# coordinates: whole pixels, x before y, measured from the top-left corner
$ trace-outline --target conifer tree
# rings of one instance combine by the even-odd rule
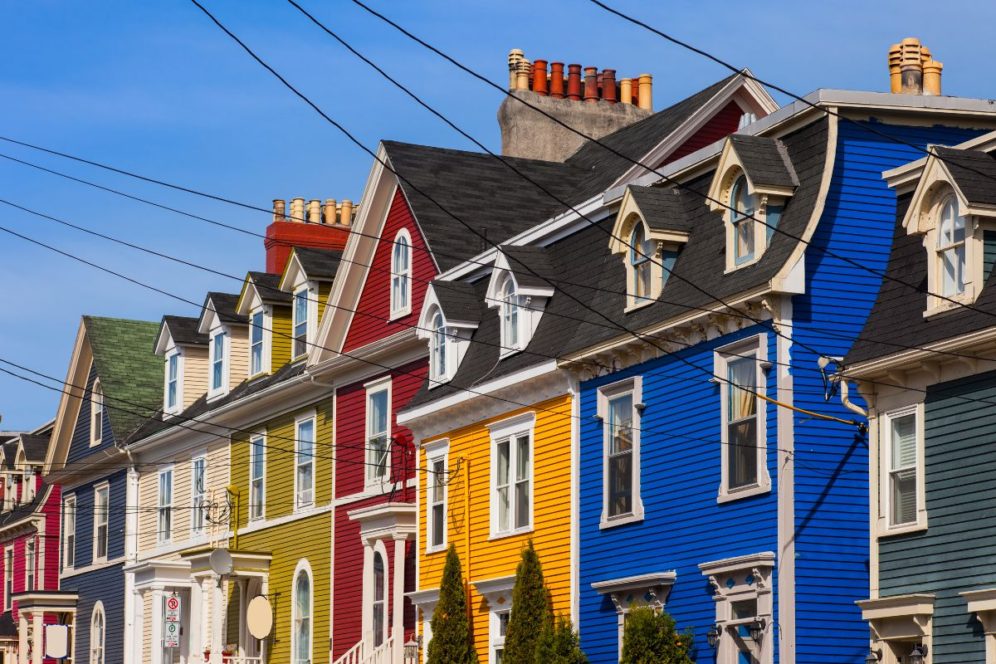
[[[559,615],[554,625],[542,634],[536,647],[535,664],[588,664],[588,658],[581,649],[578,635],[574,630],[570,620]]]
[[[692,636],[690,632],[681,633],[677,631],[674,619],[664,611],[657,611],[649,607],[640,607],[632,610],[628,614],[624,629],[622,664],[694,664],[689,654],[692,643]]]
[[[541,564],[531,541],[523,550],[516,572],[516,579],[513,592],[511,613],[507,630],[504,649],[504,661],[517,664],[527,664],[534,661],[539,636],[552,628],[552,614],[549,596],[544,582]]]
[[[478,660],[473,643],[468,620],[465,590],[462,575],[461,564],[454,545],[451,543],[447,553],[439,594],[439,598],[431,622],[432,636],[428,646],[427,655],[427,664],[476,664]]]

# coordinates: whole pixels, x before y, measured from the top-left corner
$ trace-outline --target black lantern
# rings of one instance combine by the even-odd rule
[[[878,664],[882,657],[882,652],[879,650],[870,649],[869,653],[865,660],[865,664]]]
[[[718,625],[713,625],[707,633],[707,641],[710,647],[715,649],[718,645],[720,641],[721,633],[720,629]]]
[[[925,645],[917,644],[909,654],[909,664],[924,664],[927,654],[928,649]]]
[[[766,624],[764,618],[756,618],[748,627],[750,638],[756,642],[761,640]]]

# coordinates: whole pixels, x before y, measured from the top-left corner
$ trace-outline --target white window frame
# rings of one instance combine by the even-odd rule
[[[452,360],[450,356],[453,351],[449,330],[446,324],[446,320],[440,308],[435,307],[428,319],[432,328],[429,333],[430,359],[430,380],[436,382],[430,383],[430,389],[442,381],[447,381],[452,377],[450,370]],[[441,324],[437,326],[437,319]]]
[[[103,425],[104,397],[101,382],[98,376],[94,381],[91,387],[90,402],[90,447],[98,446],[102,443]],[[94,426],[95,417],[97,420],[97,426]]]
[[[199,454],[192,457],[191,462],[191,477],[190,481],[191,501],[191,536],[198,536],[206,533],[207,519],[207,509],[208,503],[207,480],[208,467],[206,454]],[[202,491],[198,494],[197,485],[198,464],[200,464],[203,482]]]
[[[317,289],[309,282],[305,282],[293,290],[291,309],[292,316],[291,339],[291,360],[295,361],[307,356],[315,337],[315,323],[317,316]],[[306,298],[305,303],[306,321],[298,321],[297,299],[302,294]],[[297,353],[297,327],[304,323],[305,333],[302,352]]]
[[[370,631],[374,639],[370,646],[377,647],[387,641],[391,631],[389,604],[391,574],[388,561],[387,551],[383,541],[379,540],[372,546],[373,552],[370,558],[369,581],[367,588],[367,593],[369,597],[368,609],[370,625]],[[383,594],[377,598],[376,589],[376,573],[374,563],[379,556],[383,565]],[[383,611],[383,621],[380,636],[381,643],[377,644],[376,626],[374,619],[378,603]]]
[[[365,469],[364,473],[365,481],[365,490],[382,490],[384,486],[391,482],[392,468],[393,404],[393,382],[391,376],[386,376],[364,384],[365,396]],[[386,392],[386,428],[384,432],[376,432],[372,430],[372,416],[371,401],[373,396]],[[382,433],[386,436],[384,456],[384,471],[382,475],[376,474],[378,470],[377,451],[371,446],[371,441],[375,435]]]
[[[630,229],[627,238],[627,251],[626,255],[627,269],[627,289],[629,309],[633,309],[648,305],[656,299],[655,288],[656,256],[660,245],[648,237],[647,230],[641,220],[637,219]],[[646,292],[640,293],[641,276],[646,274]],[[636,235],[638,231],[643,239],[637,242]]]
[[[110,540],[109,534],[110,530],[109,518],[110,496],[110,487],[109,483],[105,481],[95,485],[93,489],[93,537],[92,560],[95,563],[108,561]],[[98,555],[100,539],[100,528],[102,525],[104,529],[104,555]],[[98,509],[98,497],[102,492],[105,497],[104,502],[103,514]],[[103,522],[101,524],[101,515]]]
[[[508,624],[506,621],[506,634],[501,634],[501,617],[506,616],[509,621],[512,608],[512,606],[501,606],[494,608],[489,612],[489,662],[497,662],[498,658],[497,654],[499,650],[504,653]]]
[[[25,553],[24,557],[25,563],[25,573],[24,592],[30,592],[36,591],[37,575],[38,547],[37,537],[33,536],[25,539]]]
[[[269,373],[271,369],[270,345],[268,331],[271,326],[268,313],[267,307],[263,306],[250,312],[249,317],[248,340],[249,351],[248,364],[248,376],[251,378]],[[259,348],[259,367],[254,367],[254,348],[257,344]],[[259,337],[259,342],[253,342],[253,334],[258,331]],[[260,317],[261,322],[257,326],[253,321],[256,316]]]
[[[14,548],[12,545],[4,548],[4,611],[10,611],[12,607],[12,600],[14,580]]]
[[[448,453],[449,449],[449,439],[444,439],[428,443],[424,445],[427,470],[433,471],[436,465],[441,463],[443,472],[442,476],[435,472],[426,472],[426,553],[433,553],[446,550],[448,543],[448,485],[446,472],[449,467]],[[433,544],[433,536],[437,522],[434,508],[441,505],[442,509],[442,543]],[[436,500],[434,494],[437,488],[441,490],[441,500]]]
[[[314,577],[309,562],[305,558],[298,562],[292,577],[291,598],[291,660],[292,664],[315,664],[314,653],[315,648],[314,637],[314,622],[315,590]],[[307,575],[309,586],[309,635],[308,644],[310,652],[302,658],[302,653],[297,652],[299,645],[297,638],[297,623],[300,618],[298,614],[297,587],[298,578],[302,574]]]
[[[971,284],[967,259],[967,253],[968,237],[970,233],[970,219],[960,213],[958,200],[954,193],[941,198],[937,204],[936,215],[936,240],[934,246],[934,268],[937,272],[938,293],[948,298],[964,298],[967,291]],[[944,293],[944,255],[949,251],[957,253],[959,245],[961,249],[961,259],[960,266],[961,290],[949,293]],[[955,232],[957,221],[962,220],[962,239],[945,243],[943,239],[944,211],[949,205],[952,211],[951,228],[952,236]]]
[[[249,465],[249,517],[250,521],[265,519],[266,489],[266,434],[264,430],[250,436]],[[261,460],[262,471],[259,478],[254,478],[254,463],[258,455]],[[257,480],[260,484],[260,497],[259,501],[254,501],[254,484]]]
[[[957,308],[961,304],[970,304],[976,300],[988,276],[983,272],[985,251],[984,242],[985,230],[996,230],[993,220],[970,214],[964,214],[959,197],[949,184],[932,195],[929,203],[924,205],[922,215],[930,222],[923,238],[924,248],[928,255],[928,288],[927,307],[923,315],[927,317]],[[963,245],[965,258],[963,273],[964,288],[962,292],[940,297],[943,293],[943,261],[940,242],[941,224],[941,215],[947,202],[954,203],[956,216],[963,216],[965,224]]]
[[[494,539],[517,535],[534,531],[535,521],[535,481],[536,477],[535,460],[536,455],[535,442],[535,413],[529,412],[488,425],[491,441],[490,464],[490,538]],[[529,496],[529,516],[527,524],[520,526],[514,525],[518,506],[515,475],[518,458],[518,445],[512,442],[522,435],[527,435],[529,439],[530,458],[528,468]],[[508,492],[509,525],[507,529],[501,530],[500,523],[498,488],[498,445],[505,441],[509,441],[509,475]]]
[[[175,348],[166,354],[165,361],[164,382],[165,380],[164,393],[164,411],[168,414],[177,414],[182,410],[184,401],[183,396],[183,370],[184,368],[183,355],[179,348]],[[176,365],[176,374],[173,380],[170,379],[170,370],[171,364],[175,361]],[[174,402],[170,404],[170,386],[172,382],[174,390]]]
[[[226,328],[219,328],[211,332],[209,345],[208,378],[208,398],[214,398],[227,394],[229,387],[229,372],[231,340]],[[222,356],[220,360],[216,356],[216,346],[218,336],[222,337]],[[220,361],[220,385],[216,386],[214,382],[215,367]]]
[[[402,228],[397,233],[391,246],[391,269],[390,292],[390,319],[393,320],[412,313],[412,268],[413,250],[411,236],[407,229]],[[397,264],[399,246],[399,240],[404,240],[407,251],[407,263],[402,271]],[[406,295],[403,302],[398,302],[397,295],[403,291]]]
[[[717,348],[714,352],[714,364],[715,380],[719,385],[721,417],[721,480],[717,498],[718,503],[733,501],[771,491],[771,478],[768,470],[767,411],[767,402],[762,397],[767,395],[766,386],[770,364],[767,360],[768,344],[767,334],[760,334]],[[729,376],[729,365],[754,354],[756,386],[756,397],[757,483],[730,489],[728,474],[730,460],[729,419],[728,406],[731,388]]]
[[[318,437],[316,412],[312,410],[306,413],[298,415],[295,419],[294,491],[294,511],[306,509],[314,506],[316,501],[316,471],[317,467],[315,455],[315,449]],[[310,422],[312,430],[311,450],[308,454],[302,453],[300,432],[302,425]],[[299,485],[299,476],[304,466],[310,466],[311,487],[303,487]]]
[[[738,664],[741,647],[733,633],[738,627],[750,624],[755,617],[765,621],[761,641],[753,642],[746,638],[747,645],[751,646],[751,654],[761,664],[772,664],[776,647],[775,628],[773,618],[774,605],[772,583],[774,555],[771,551],[706,563],[698,565],[702,574],[707,576],[712,587],[715,610],[715,624],[720,630],[719,642],[716,648],[715,663],[720,664]],[[743,601],[756,601],[756,614],[748,618],[738,619],[733,617],[733,605]]]
[[[928,519],[926,504],[925,479],[925,413],[923,402],[891,410],[881,415],[879,428],[880,472],[879,482],[880,496],[879,533],[884,536],[922,531],[927,529]],[[916,521],[895,525],[891,525],[892,503],[892,495],[890,477],[892,465],[892,454],[891,425],[893,420],[910,415],[915,416],[916,438]]]
[[[635,376],[624,380],[615,382],[599,388],[597,398],[597,413],[602,422],[602,507],[600,525],[601,529],[644,520],[644,512],[641,493],[641,430],[643,405],[642,400],[642,376]],[[629,394],[632,398],[633,410],[632,416],[633,438],[632,445],[631,512],[613,516],[609,515],[609,470],[611,438],[609,405],[612,400]]]
[[[107,626],[106,617],[102,601],[98,600],[91,611],[89,649],[89,660],[90,664],[105,664],[105,650]],[[99,639],[95,638],[96,634],[96,620],[99,616],[100,620]]]
[[[62,526],[63,568],[72,570],[75,565],[76,523],[77,507],[77,498],[74,492],[63,497],[63,524]]]
[[[174,480],[174,469],[172,465],[160,469],[157,475],[157,497],[156,522],[157,544],[164,544],[172,541],[173,519],[173,501],[175,491]],[[168,479],[168,499],[164,499],[164,479]]]
[[[501,356],[505,357],[521,351],[527,344],[527,328],[529,312],[527,309],[529,298],[519,295],[517,286],[513,277],[509,272],[502,283],[499,293],[501,298],[499,306],[501,347],[500,352]]]

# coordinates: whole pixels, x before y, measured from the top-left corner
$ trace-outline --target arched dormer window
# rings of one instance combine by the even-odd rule
[[[102,440],[104,401],[102,387],[99,379],[95,379],[91,390],[90,407],[90,446],[98,446]]]
[[[756,222],[754,218],[758,208],[755,197],[749,193],[746,176],[740,175],[735,181],[730,191],[729,202],[729,215],[733,236],[732,246],[734,263],[738,265],[754,260],[755,255],[755,226]]]
[[[441,312],[436,310],[431,318],[431,334],[430,357],[431,377],[435,380],[441,380],[448,377],[447,364],[447,330],[444,319]]]
[[[652,259],[655,253],[653,243],[646,240],[642,223],[636,222],[629,238],[629,257],[630,287],[629,291],[637,299],[646,300],[651,298],[652,280]]]
[[[395,238],[392,251],[391,272],[391,317],[393,318],[411,313],[411,272],[412,268],[411,239],[407,231],[403,228]]]
[[[520,310],[524,303],[524,298],[517,294],[514,279],[507,277],[502,288],[502,297],[500,306],[501,314],[501,344],[503,353],[521,349],[522,345],[521,316]]]
[[[938,272],[941,295],[948,297],[964,294],[966,287],[966,219],[959,213],[957,201],[952,194],[942,200],[938,207],[936,253],[936,268]]]

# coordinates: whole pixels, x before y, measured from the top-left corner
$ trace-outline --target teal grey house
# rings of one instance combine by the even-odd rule
[[[841,376],[861,390],[869,416],[870,556],[869,598],[858,602],[871,633],[870,661],[885,664],[968,662],[996,662],[996,273],[996,131],[954,147],[932,147],[930,156],[884,173],[898,197],[896,229],[887,272],[874,307],[857,342],[845,358]]]

